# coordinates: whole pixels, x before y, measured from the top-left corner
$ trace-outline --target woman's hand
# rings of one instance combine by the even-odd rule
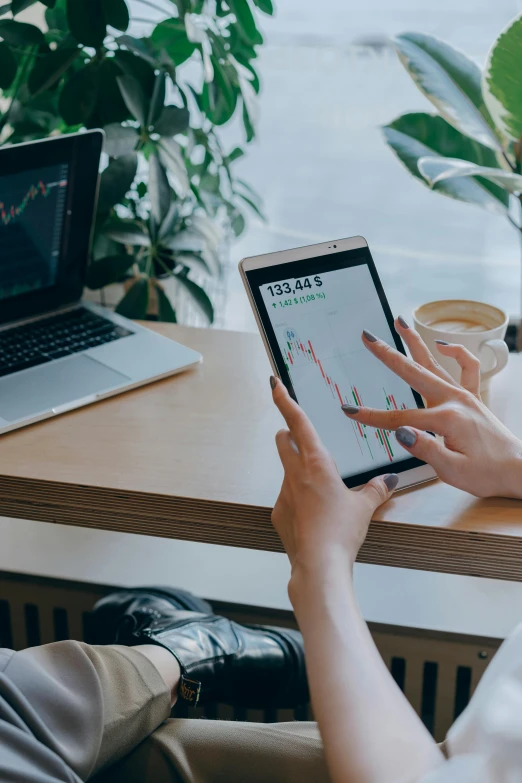
[[[361,491],[351,491],[343,484],[332,456],[326,450],[305,413],[291,398],[282,382],[272,378],[274,401],[289,427],[277,433],[276,442],[285,473],[282,488],[272,514],[272,521],[280,536],[292,566],[292,574],[297,569],[308,573],[311,569],[320,571],[335,561],[343,560],[343,568],[351,567],[364,540],[375,509],[389,498],[398,481],[397,475],[373,478]]]
[[[374,479],[359,491],[349,491],[341,480],[333,459],[325,449],[304,411],[290,398],[282,382],[271,379],[274,400],[289,428],[278,433],[277,444],[285,472],[283,486],[272,516],[292,565],[289,594],[304,641],[307,671],[313,709],[322,736],[330,780],[334,783],[377,783],[421,780],[444,760],[433,740],[393,680],[373,641],[359,610],[353,588],[351,566],[364,539],[374,510],[389,497],[398,477],[394,475]]]
[[[372,426],[396,431],[397,440],[408,452],[431,465],[442,480],[479,497],[501,496],[522,498],[522,444],[488,409],[480,400],[480,362],[461,345],[438,343],[440,354],[456,359],[462,370],[460,385],[439,365],[417,333],[408,327],[403,319],[396,319],[395,327],[409,348],[412,360],[367,332],[363,333],[363,343],[377,358],[422,395],[428,405],[427,409],[413,409],[393,411],[382,411],[362,407],[344,406],[343,411],[353,420]],[[443,440],[434,438],[429,432],[442,436]]]

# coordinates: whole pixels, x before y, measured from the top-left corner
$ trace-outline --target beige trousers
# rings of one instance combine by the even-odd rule
[[[98,783],[327,783],[328,778],[317,726],[311,723],[260,724],[206,720],[170,719],[170,699],[168,690],[151,662],[134,649],[116,646],[98,647],[67,641],[10,654],[0,676],[7,680],[10,691],[19,695],[10,697],[11,706],[20,703],[24,721],[36,745],[23,743],[24,765],[33,764],[36,780],[41,759],[50,754],[57,756],[56,762],[73,774],[56,776],[56,780],[92,780]]]

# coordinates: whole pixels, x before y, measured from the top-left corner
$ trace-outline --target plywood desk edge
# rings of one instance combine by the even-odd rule
[[[0,514],[8,517],[192,541],[203,543],[279,552],[284,549],[270,521],[271,508],[220,501],[149,493],[84,485],[0,475]],[[358,558],[360,562],[449,573],[522,581],[522,537],[393,521],[374,520]]]

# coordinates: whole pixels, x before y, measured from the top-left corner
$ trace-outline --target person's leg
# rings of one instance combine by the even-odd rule
[[[172,696],[176,691],[176,670],[177,664],[172,655],[158,647],[144,649],[115,646],[94,647],[74,641],[66,641],[9,653],[0,672],[0,715],[9,734],[6,751],[8,758],[3,753],[0,766],[4,771],[22,769],[27,771],[24,779],[71,780],[85,780],[128,753],[153,732],[170,714]]]
[[[316,724],[301,722],[274,724],[260,724],[211,720],[174,719],[162,724],[151,736],[126,757],[96,778],[92,783],[128,783],[133,780],[143,783],[328,783],[329,778],[324,759],[322,744]]]

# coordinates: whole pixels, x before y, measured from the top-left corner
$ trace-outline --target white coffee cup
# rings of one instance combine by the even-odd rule
[[[505,367],[509,358],[509,351],[504,339],[508,323],[508,316],[500,309],[489,304],[466,300],[442,300],[427,303],[417,307],[413,314],[414,326],[442,367],[448,371],[455,380],[460,381],[460,367],[454,359],[442,356],[437,349],[435,340],[442,340],[450,343],[463,345],[481,361],[481,393],[486,392],[489,384],[489,379]]]

